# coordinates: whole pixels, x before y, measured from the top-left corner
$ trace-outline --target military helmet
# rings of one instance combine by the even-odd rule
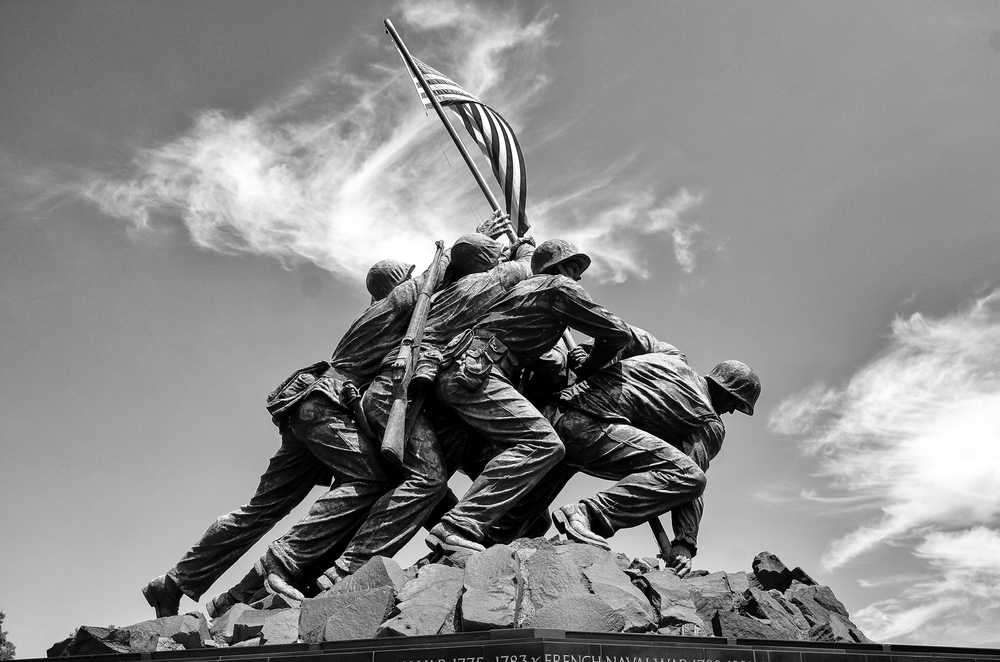
[[[737,409],[749,415],[754,415],[754,406],[760,394],[761,387],[759,378],[751,368],[742,362],[734,360],[727,360],[716,365],[706,377],[714,382],[735,397],[738,402]]]
[[[531,267],[533,274],[557,274],[559,264],[575,259],[580,263],[580,272],[582,273],[591,265],[591,259],[586,254],[579,252],[577,248],[572,242],[561,239],[552,239],[541,243],[535,250],[532,256]]]
[[[450,257],[452,268],[458,278],[471,274],[487,271],[498,265],[502,249],[499,243],[482,234],[475,233],[461,236],[452,246]]]
[[[384,299],[396,286],[410,277],[415,266],[393,259],[386,259],[378,262],[369,269],[366,279],[366,286],[374,301]]]

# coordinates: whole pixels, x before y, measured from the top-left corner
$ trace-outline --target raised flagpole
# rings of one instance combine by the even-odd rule
[[[493,212],[501,211],[501,208],[494,195],[472,158],[437,98],[431,89],[423,74],[417,66],[408,50],[396,31],[390,20],[386,18],[384,22],[386,33],[391,37],[409,69],[418,80],[424,92],[455,144],[492,208]],[[511,229],[507,234],[512,244],[516,239],[516,235]]]
[[[389,18],[385,18],[384,23],[386,32],[394,42],[406,65],[419,82],[421,87],[444,125],[495,213],[501,209],[491,190],[467,150],[440,103],[393,26]],[[669,540],[658,517],[648,521],[661,552],[661,556],[665,561],[670,550]],[[572,350],[577,345],[569,329],[564,329],[563,340],[568,349]],[[517,239],[516,234],[510,228],[507,233],[512,245]]]

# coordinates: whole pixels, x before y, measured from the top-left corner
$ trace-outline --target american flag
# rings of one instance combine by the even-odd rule
[[[415,63],[441,105],[449,107],[461,118],[466,128],[490,162],[496,179],[503,189],[507,212],[518,236],[522,236],[531,227],[524,210],[526,195],[526,174],[522,153],[511,127],[498,113],[450,79],[414,57]],[[426,111],[432,109],[432,104],[414,74],[412,78]]]

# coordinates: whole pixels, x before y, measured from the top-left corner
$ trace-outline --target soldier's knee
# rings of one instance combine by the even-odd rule
[[[445,471],[439,471],[441,472],[436,472],[428,479],[428,488],[434,492],[440,498],[444,498],[448,492],[448,477]]]
[[[694,498],[700,497],[704,492],[707,486],[707,475],[699,468],[695,468],[692,477],[692,490],[694,493]]]
[[[566,451],[565,445],[557,435],[554,434],[547,438],[542,445],[542,449],[553,463],[556,463],[560,461],[565,457]]]
[[[448,476],[443,466],[423,466],[419,471],[414,472],[407,481],[419,489],[442,499],[447,494],[448,488]]]

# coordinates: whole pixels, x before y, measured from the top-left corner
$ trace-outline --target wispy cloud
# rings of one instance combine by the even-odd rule
[[[692,274],[696,265],[695,242],[703,230],[697,223],[686,221],[682,217],[699,206],[705,198],[703,194],[694,195],[684,189],[669,198],[659,199],[651,189],[623,187],[609,194],[603,176],[575,190],[567,197],[549,201],[542,208],[553,231],[583,246],[600,246],[600,251],[591,251],[596,275],[620,283],[630,274],[645,278],[649,276],[650,265],[663,248],[655,240],[660,237],[671,244],[674,259],[686,274]]]
[[[928,579],[905,591],[898,599],[874,605],[865,610],[866,623],[875,639],[899,636],[921,628],[923,641],[935,640],[926,634],[928,623],[954,622],[956,602],[973,600],[978,610],[997,608],[1000,567],[989,552],[1000,549],[1000,539],[995,528],[1000,518],[1000,387],[1000,291],[996,291],[954,314],[936,320],[918,314],[893,321],[890,345],[884,354],[861,369],[842,387],[815,386],[782,402],[769,420],[772,430],[797,437],[803,449],[819,459],[820,474],[829,480],[830,501],[846,498],[856,517],[868,517],[856,529],[831,543],[822,561],[829,570],[838,567],[887,542],[914,545],[913,553],[929,563]],[[971,576],[992,580],[993,591],[962,591]]]
[[[161,145],[136,147],[134,161],[124,172],[69,172],[55,168],[45,171],[44,200],[28,195],[35,208],[83,196],[108,216],[126,221],[130,231],[140,238],[183,226],[197,246],[214,251],[268,255],[288,263],[308,260],[345,279],[360,280],[370,264],[387,256],[417,261],[430,255],[433,239],[450,239],[471,230],[489,210],[437,119],[425,116],[388,40],[365,35],[345,45],[338,55],[278,97],[239,117],[218,108],[200,113],[185,133]],[[703,201],[700,193],[658,191],[656,185],[615,181],[621,165],[576,173],[558,194],[531,180],[531,145],[523,144],[528,166],[528,212],[539,240],[564,235],[595,255],[593,277],[621,281],[631,275],[644,276],[666,250],[687,274],[694,270],[702,229],[686,217]],[[548,54],[554,44],[554,15],[544,12],[531,18],[495,5],[439,0],[402,3],[398,25],[420,56],[496,107],[517,130],[534,105],[545,101]],[[31,189],[38,173],[21,179],[22,188]],[[547,127],[547,135],[569,127]]]
[[[855,619],[870,637],[880,641],[901,641],[912,640],[946,645],[967,646],[992,642],[1000,638],[1000,531],[984,527],[974,527],[960,532],[933,532],[925,536],[915,550],[917,556],[926,560],[933,571],[926,576],[913,578],[896,598],[878,602],[856,612]]]
[[[202,113],[188,132],[167,144],[138,150],[133,172],[115,179],[98,172],[83,186],[83,194],[109,215],[127,220],[140,232],[179,217],[198,246],[212,250],[270,255],[286,261],[309,260],[338,275],[357,278],[376,260],[385,257],[413,257],[415,248],[471,230],[477,220],[454,191],[456,174],[443,167],[443,157],[398,60],[386,42],[360,38],[324,68],[313,73],[283,97],[270,101],[242,118],[214,110]],[[525,21],[515,13],[448,2],[403,5],[403,22],[415,36],[428,29],[448,32],[448,40],[431,41],[425,56],[482,97],[504,99],[504,111],[515,120],[531,101],[533,91],[544,85],[543,56],[548,45],[549,17]],[[519,86],[512,85],[511,68],[520,64]],[[379,66],[351,66],[360,57]]]

